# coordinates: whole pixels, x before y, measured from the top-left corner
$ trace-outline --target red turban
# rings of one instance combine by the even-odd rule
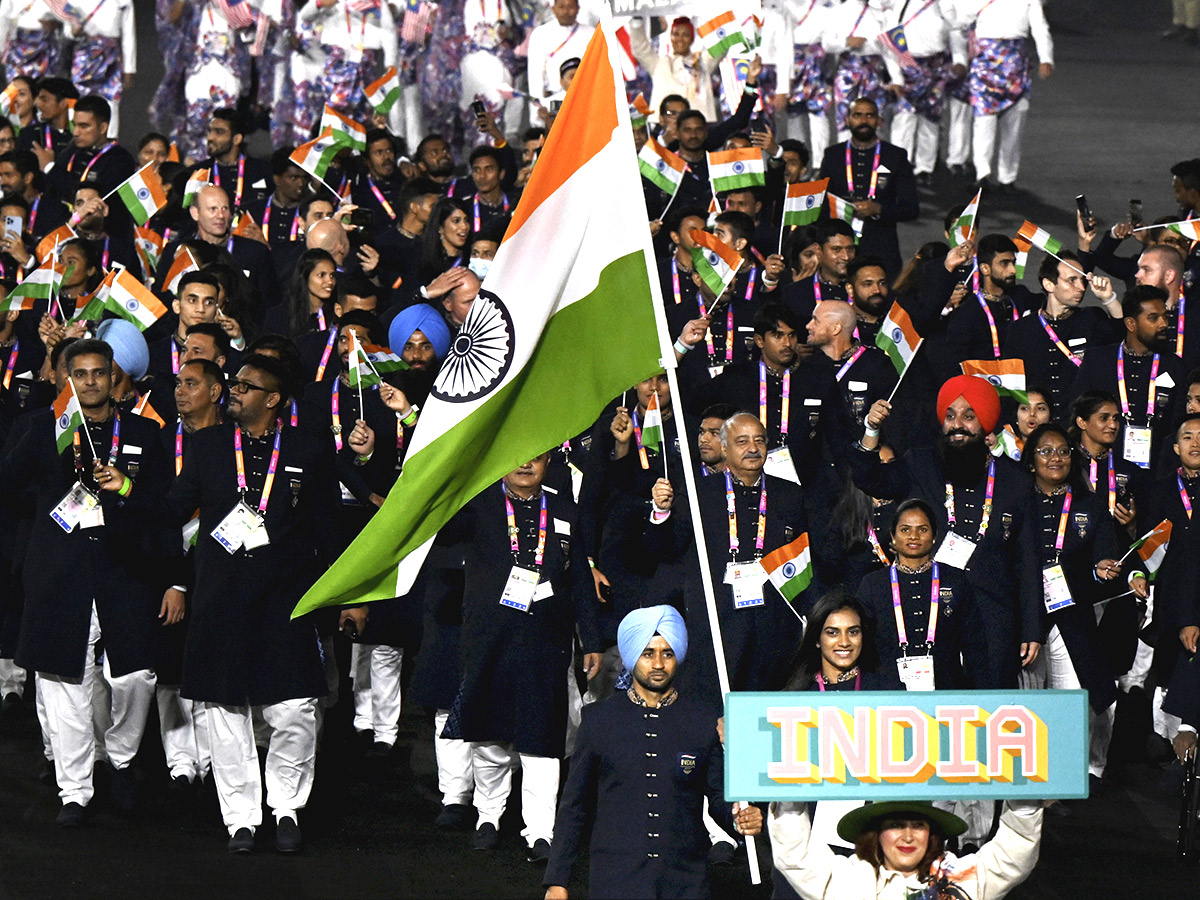
[[[966,400],[975,413],[985,432],[990,433],[994,431],[1000,416],[1000,403],[998,394],[994,386],[984,378],[963,374],[949,379],[938,392],[937,401],[937,411],[940,419],[944,421],[948,407],[960,396]]]

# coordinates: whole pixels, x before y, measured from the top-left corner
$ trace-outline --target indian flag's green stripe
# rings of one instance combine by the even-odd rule
[[[591,426],[606,403],[634,383],[658,372],[660,351],[652,306],[646,302],[650,289],[644,254],[638,249],[605,265],[593,291],[563,308],[548,321],[539,342],[525,366],[461,422],[406,459],[403,473],[393,490],[403,490],[403,504],[384,505],[344,553],[337,567],[326,572],[302,599],[293,615],[300,615],[324,605],[342,605],[395,597],[396,567],[403,557],[426,542],[469,500],[517,466]],[[627,367],[613,367],[612,359],[647,360],[631,378]],[[380,546],[389,547],[387,567],[379,565]],[[420,522],[410,513],[414,508],[428,511]],[[564,389],[564,379],[570,379],[570,390]],[[520,298],[500,298],[517,303]]]
[[[641,175],[654,184],[667,194],[674,194],[677,187],[676,183],[659,171],[657,167],[649,163],[644,159],[639,157],[639,167]]]
[[[758,171],[748,171],[743,173],[717,177],[713,179],[713,186],[717,192],[721,193],[743,187],[761,186],[766,182],[763,173]]]

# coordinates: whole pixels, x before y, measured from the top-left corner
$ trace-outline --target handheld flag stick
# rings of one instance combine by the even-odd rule
[[[911,361],[905,368],[898,378],[896,384],[893,388],[886,401],[890,404],[903,380],[904,375],[912,368]],[[924,339],[922,338],[918,340],[916,348],[913,353],[914,357],[923,345]]]

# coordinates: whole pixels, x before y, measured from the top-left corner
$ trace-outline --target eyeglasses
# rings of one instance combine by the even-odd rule
[[[242,380],[234,380],[228,381],[228,387],[231,392],[243,393],[251,391],[271,392],[267,388]]]
[[[1036,450],[1037,455],[1043,458],[1049,458],[1055,456],[1062,458],[1070,458],[1072,454],[1072,450],[1069,446],[1051,447],[1043,446]]]

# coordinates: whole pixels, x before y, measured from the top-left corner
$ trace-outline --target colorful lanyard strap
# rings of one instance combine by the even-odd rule
[[[1185,295],[1181,292],[1178,302],[1177,332],[1176,343],[1176,355],[1182,358],[1184,345],[1185,315],[1185,305],[1186,299]]]
[[[819,673],[816,676],[819,692],[824,692],[826,689],[826,682],[823,675]],[[861,690],[861,670],[855,674],[854,690],[857,691]]]
[[[264,481],[261,497],[257,507],[260,517],[265,515],[276,472],[280,451],[282,428],[282,421],[277,419],[273,449]],[[242,432],[240,426],[235,426],[234,440],[235,458],[239,495],[243,502],[247,489],[247,485],[242,445]]]
[[[815,302],[819,304],[823,299],[820,280],[818,274],[814,273],[812,280],[813,290]]]
[[[324,347],[316,375],[316,381],[322,381],[338,337],[338,328],[331,328],[328,335],[325,347]]]
[[[1067,345],[1063,342],[1042,312],[1038,312],[1039,321],[1048,337],[1061,353],[1069,359],[1074,366],[1078,367],[1082,365],[1083,360],[1071,351]]]
[[[474,233],[478,234],[482,227],[480,195],[476,192],[473,202],[473,211]],[[510,206],[507,195],[502,193],[502,201],[504,212],[508,214]],[[376,197],[386,204],[381,195],[377,193]]]
[[[881,142],[877,141],[874,150],[873,160],[868,192],[866,199],[871,200],[875,199],[879,174],[881,150]],[[847,190],[851,200],[855,199],[855,192],[852,161],[851,143],[847,140],[845,154],[845,162]]]
[[[111,142],[98,151],[88,163],[80,177],[80,181],[86,181],[87,177],[91,170],[101,158],[115,146],[116,142]],[[74,161],[74,154],[71,159],[68,165],[68,171],[71,171]]]
[[[367,178],[368,184],[373,195],[391,220],[396,220],[396,215],[394,209],[376,184],[372,176],[368,175]],[[478,205],[476,208],[476,224],[475,228],[476,234],[479,230],[478,217]],[[505,209],[507,213],[507,199]]]
[[[1118,345],[1117,362],[1117,369],[1118,391],[1123,415],[1128,418],[1130,414],[1130,409],[1126,384],[1124,361],[1124,343]],[[1147,415],[1147,423],[1153,420],[1155,412],[1156,384],[1160,363],[1160,354],[1154,353],[1148,386]]]
[[[867,0],[863,0],[863,5],[858,17],[849,33],[848,37],[852,37],[854,36],[866,13],[869,5]]]
[[[633,428],[641,467],[645,471],[649,468],[648,457],[642,441],[642,433],[636,409],[632,413]]]
[[[273,198],[269,198],[266,205],[263,216],[262,229],[265,238],[270,239],[270,221],[273,208],[274,210]],[[297,239],[301,220],[297,206],[293,211],[293,216],[289,239],[291,242]]]
[[[516,524],[514,508],[509,497],[507,488],[501,481],[501,488],[504,495],[507,523],[507,530],[510,541],[510,547],[513,555],[514,563],[519,564],[520,545],[519,540],[519,530]],[[539,529],[538,542],[534,558],[534,568],[540,568],[543,564],[547,535],[547,507],[546,492],[542,491],[540,499]]]
[[[318,308],[316,315],[317,319],[317,331],[327,331],[328,325],[324,309],[324,306]]]
[[[882,546],[872,522],[867,521],[867,537],[875,555],[886,567],[892,564],[882,547]]]
[[[993,507],[995,472],[995,459],[989,460],[984,503],[980,526],[977,533],[976,542],[982,541],[988,528]],[[952,531],[955,527],[956,521],[954,490],[953,485],[947,481],[945,485],[945,506],[949,526]]]
[[[1192,514],[1192,502],[1185,486],[1182,467],[1177,470],[1177,483],[1179,488],[1180,498],[1187,515],[1190,521]]]
[[[898,571],[896,565],[890,565],[889,570],[892,599],[899,644],[903,655],[907,655],[908,639],[903,614],[898,578]],[[929,615],[925,645],[931,649],[935,642],[940,596],[940,575],[938,563],[932,563],[931,578],[932,584]]]
[[[842,381],[845,376],[859,358],[865,353],[866,349],[865,345],[860,345],[850,357],[839,369],[835,376],[835,380],[838,382]]]
[[[914,20],[937,2],[939,0],[927,0],[927,2],[919,9],[901,23],[901,27],[906,27]]]
[[[553,50],[548,54],[548,58],[553,58],[560,52],[575,35],[579,27],[578,23],[576,23],[563,41]]]
[[[296,401],[293,398],[290,402],[290,424],[292,428],[297,427],[298,423],[298,406]]]
[[[790,416],[790,370],[785,370],[782,377],[782,392],[780,422],[780,430],[781,438],[786,438],[788,431],[788,424]],[[764,362],[759,361],[759,417],[765,430],[768,426],[767,422],[768,416],[767,405],[767,368]]]
[[[710,323],[710,327],[706,329],[705,337],[707,354],[710,362],[715,359],[715,347]],[[700,318],[705,318],[707,315],[706,305],[701,294],[697,294],[698,309]]]
[[[1062,509],[1059,518],[1054,546],[1055,554],[1055,563],[1057,563],[1061,554],[1064,544],[1067,524],[1072,503],[1072,493],[1069,486],[1063,498]]]
[[[120,419],[119,410],[113,409],[113,430],[108,461],[109,466],[115,465],[118,459],[120,443]],[[87,428],[87,421],[77,428],[73,436],[73,449],[74,461],[78,479],[81,483],[84,476],[81,451],[80,428]]]
[[[42,199],[42,194],[39,193],[31,205],[28,229],[31,233],[35,230],[40,203]]]
[[[1001,359],[1000,343],[997,326],[989,305],[982,292],[978,291],[976,296],[989,325],[991,339],[994,358]]]
[[[672,288],[675,305],[681,304],[682,297],[677,259],[672,255],[671,262]]]
[[[234,209],[240,209],[244,185],[245,159],[245,155],[240,155],[238,161],[236,188],[235,196],[233,200],[233,205]],[[213,178],[215,186],[221,186],[220,169],[218,162],[214,158],[212,169]]]
[[[334,436],[335,446],[338,451],[342,450],[343,446],[342,429],[339,410],[340,400],[340,378],[335,378],[332,383],[331,404],[331,430]]]
[[[1116,476],[1114,462],[1113,451],[1109,450],[1107,454],[1108,476],[1108,510],[1110,515],[1115,515],[1116,499]],[[1098,489],[1098,459],[1089,455],[1089,485],[1094,494]]]
[[[15,370],[17,364],[20,347],[19,339],[14,341],[8,360],[6,364],[3,379],[3,388],[6,390],[10,389]]]
[[[175,337],[172,335],[170,345],[172,373],[178,376],[180,365],[180,356],[178,346]]]
[[[736,502],[731,475],[727,470],[725,473],[727,509],[729,521],[729,547],[731,559],[736,561],[737,555],[740,548],[740,542],[738,536]],[[755,559],[761,558],[765,540],[767,499],[765,479],[763,477],[761,484],[755,545]]]

